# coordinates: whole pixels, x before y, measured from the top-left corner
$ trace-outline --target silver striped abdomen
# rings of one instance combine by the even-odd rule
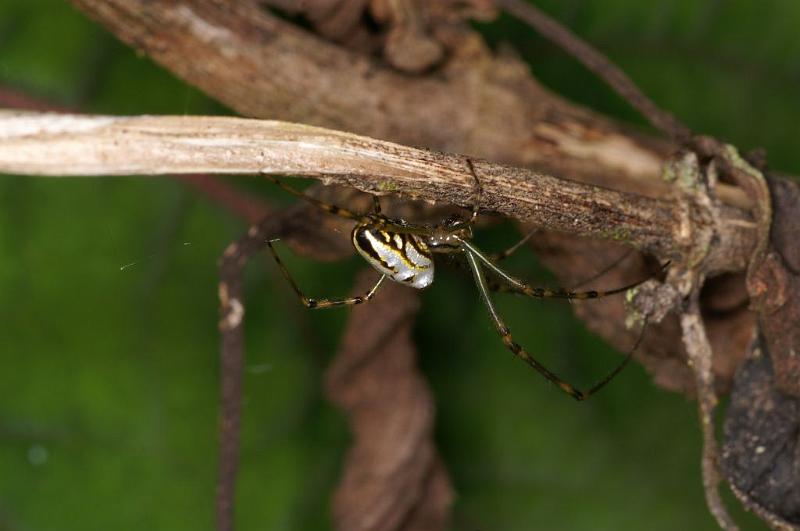
[[[395,281],[420,289],[428,286],[433,282],[434,265],[430,252],[426,244],[419,236],[405,233],[394,233],[373,225],[357,225],[352,232],[352,242],[357,251],[377,270]]]

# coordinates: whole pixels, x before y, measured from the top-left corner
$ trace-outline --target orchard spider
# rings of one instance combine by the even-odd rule
[[[634,346],[616,368],[587,391],[580,390],[553,373],[514,340],[511,332],[498,313],[490,297],[490,287],[483,268],[488,268],[505,286],[506,290],[535,298],[590,299],[621,293],[642,283],[646,279],[615,289],[604,291],[577,291],[532,287],[505,272],[495,262],[513,253],[530,235],[508,250],[490,258],[471,243],[472,225],[478,214],[481,192],[481,185],[471,160],[467,158],[467,164],[475,182],[471,216],[467,219],[449,218],[439,224],[423,225],[410,223],[402,219],[393,219],[382,214],[378,198],[373,196],[373,212],[360,214],[312,198],[268,175],[264,176],[290,193],[331,214],[357,222],[351,233],[352,244],[360,255],[382,275],[375,285],[363,296],[332,299],[307,297],[302,292],[281,260],[273,245],[277,239],[269,240],[267,244],[282,273],[305,307],[312,309],[319,309],[360,304],[371,299],[387,278],[420,290],[427,287],[433,282],[434,265],[433,253],[463,253],[471,270],[481,298],[487,309],[494,326],[508,349],[564,392],[579,401],[587,399],[609,383],[630,361],[642,338],[641,333]]]

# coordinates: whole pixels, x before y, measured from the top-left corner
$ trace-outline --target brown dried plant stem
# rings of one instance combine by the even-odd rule
[[[244,361],[244,332],[243,328],[245,311],[243,287],[243,273],[248,261],[264,248],[267,240],[281,236],[294,225],[308,217],[309,206],[299,205],[283,211],[272,214],[250,228],[246,235],[228,246],[219,263],[220,282],[219,287],[220,311],[221,371],[220,440],[216,510],[218,531],[232,531],[234,519],[234,500],[238,463],[241,414],[242,381]]]
[[[0,172],[34,175],[138,175],[199,173],[300,175],[345,184],[370,193],[392,193],[464,206],[470,203],[473,183],[463,156],[432,152],[336,131],[284,122],[215,117],[114,117],[0,112]],[[657,199],[597,187],[516,168],[476,160],[475,164],[483,189],[481,208],[549,229],[576,235],[623,242],[666,261],[681,251],[676,242],[675,202],[667,199]],[[747,213],[728,206],[718,229],[721,241],[710,250],[707,262],[710,272],[742,270],[746,265],[755,239]]]
[[[727,531],[737,531],[738,527],[729,514],[719,494],[719,485],[722,480],[720,472],[719,453],[715,432],[714,414],[717,404],[712,369],[711,371],[713,354],[706,332],[700,310],[698,289],[690,294],[686,307],[681,314],[680,319],[684,342],[690,364],[696,377],[696,382],[698,397],[698,408],[703,444],[701,468],[706,499],[709,509],[719,525]]]
[[[255,1],[225,3],[207,0],[71,0],[125,42],[144,53],[182,79],[244,116],[303,122],[397,142],[474,156],[517,166],[535,167],[554,174],[656,197],[667,189],[659,179],[662,162],[675,147],[566,101],[543,87],[534,79],[527,64],[513,55],[496,55],[466,23],[455,26],[449,22],[448,62],[433,75],[407,76],[368,55],[333,44],[270,13]],[[748,201],[735,188],[723,185],[720,196],[736,205]]]
[[[211,176],[203,174],[187,174],[178,176],[175,179],[198,192],[206,196],[212,201],[253,224],[264,218],[271,208],[262,200],[249,196],[235,189],[229,185]],[[29,95],[11,88],[0,85],[0,108],[68,114],[80,112],[76,109],[64,107]]]

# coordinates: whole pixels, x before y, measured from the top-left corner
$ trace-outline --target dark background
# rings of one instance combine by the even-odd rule
[[[0,530],[210,529],[213,521],[218,391],[216,261],[227,242],[246,230],[242,221],[171,178],[34,178],[0,177]],[[491,326],[468,275],[442,267],[428,292],[416,328],[421,363],[438,399],[438,443],[457,490],[454,529],[493,531],[544,529],[641,530],[716,529],[705,507],[699,469],[700,443],[694,402],[653,387],[640,365],[633,364],[608,389],[587,403],[576,404],[508,355]],[[616,60],[654,99],[694,129],[723,137],[746,149],[766,147],[772,167],[799,175],[800,91],[800,3],[791,1],[549,0],[537,3]],[[308,530],[328,528],[328,502],[349,439],[344,420],[322,397],[319,380],[345,321],[346,311],[312,313],[301,309],[269,263],[260,259],[248,270],[246,389],[241,473],[237,511],[241,529]],[[0,0],[0,84],[49,102],[107,114],[232,114],[117,41],[61,0]],[[502,299],[500,306],[523,343],[582,387],[596,380],[620,358],[572,318],[568,304]],[[480,28],[493,43],[510,42],[530,60],[534,73],[557,92],[599,110],[638,123],[642,122],[598,81],[518,22],[506,17]],[[287,257],[302,286],[311,294],[338,295],[348,292],[359,259],[331,265]],[[292,201],[273,186],[240,176],[226,181],[276,203]],[[477,236],[480,246],[493,251],[514,241],[515,229],[506,223]],[[551,279],[526,251],[508,265],[521,276],[547,284]],[[754,518],[738,515],[747,530],[763,528]]]

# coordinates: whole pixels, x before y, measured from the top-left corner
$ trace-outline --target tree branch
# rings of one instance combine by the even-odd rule
[[[352,186],[369,193],[400,193],[412,197],[469,206],[473,184],[463,156],[432,152],[346,133],[284,122],[217,117],[140,117],[128,118],[0,112],[0,168],[1,172],[37,175],[136,175],[204,173],[301,175]],[[623,242],[664,259],[673,259],[680,250],[674,202],[577,183],[530,171],[481,161],[475,164],[483,189],[481,208],[559,232]],[[737,271],[745,267],[755,240],[752,223],[746,213],[729,206],[720,227],[721,240],[712,250],[710,271]]]
[[[251,225],[264,218],[270,210],[269,206],[260,199],[248,196],[209,176],[201,174],[178,175],[177,180],[182,182],[187,186],[193,188],[213,201],[247,220]],[[21,110],[69,114],[81,112],[77,109],[72,109],[46,101],[32,97],[22,92],[0,85],[0,108],[8,108]]]
[[[442,31],[447,33],[447,63],[439,67],[434,75],[408,76],[358,50],[351,50],[322,39],[278,17],[255,2],[220,3],[214,0],[75,0],[71,2],[111,30],[118,38],[144,53],[181,78],[244,116],[300,122],[443,151],[463,153],[515,166],[534,167],[552,174],[655,197],[667,192],[659,176],[663,161],[676,147],[571,103],[549,91],[531,76],[528,65],[512,54],[495,54],[467,24],[455,25],[452,20],[442,21]],[[722,184],[717,193],[725,203],[745,207],[749,199],[738,188]]]

